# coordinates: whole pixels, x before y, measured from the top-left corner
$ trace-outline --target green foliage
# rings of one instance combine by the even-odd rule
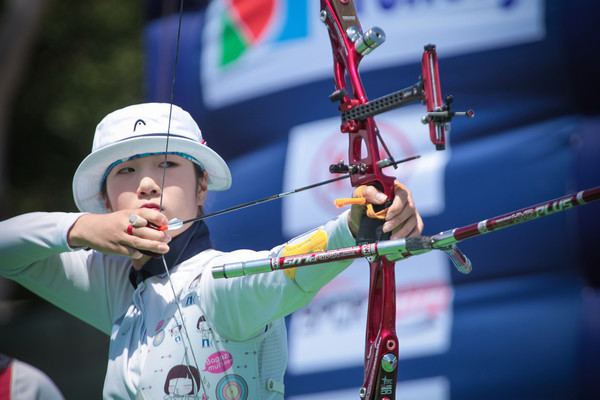
[[[9,215],[35,210],[54,210],[71,211],[75,209],[71,193],[72,176],[78,164],[90,152],[95,126],[104,115],[120,107],[142,101],[142,4],[134,1],[102,0],[87,1],[64,0],[51,2],[44,17],[32,57],[10,116],[8,142],[8,202],[5,212]]]

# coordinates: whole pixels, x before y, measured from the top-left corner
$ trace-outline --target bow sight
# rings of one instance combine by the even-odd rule
[[[337,89],[329,96],[330,100],[340,102],[340,107],[342,122],[341,131],[346,133],[357,130],[356,122],[415,102],[421,102],[425,103],[427,111],[421,120],[423,124],[429,125],[430,139],[435,146],[437,150],[445,150],[445,135],[450,129],[450,124],[454,116],[464,116],[471,119],[475,114],[473,110],[457,112],[451,110],[453,96],[449,95],[442,101],[436,46],[432,44],[425,45],[421,61],[421,68],[422,74],[415,84],[375,99],[361,103],[351,98],[344,89]],[[359,33],[357,26],[350,26],[347,30],[348,36],[355,45],[355,49],[359,54],[364,55],[369,53],[385,41],[385,34],[382,29],[375,27],[370,29],[364,34]],[[378,139],[390,157],[389,151],[379,133]],[[363,51],[365,43],[369,43],[368,51]],[[377,41],[371,38],[377,36]]]

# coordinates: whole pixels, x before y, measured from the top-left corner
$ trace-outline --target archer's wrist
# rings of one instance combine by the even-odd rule
[[[91,218],[94,216],[90,214],[83,214],[72,224],[67,233],[67,242],[70,248],[74,249],[83,248],[89,247],[87,241],[85,237],[86,228],[85,227]]]

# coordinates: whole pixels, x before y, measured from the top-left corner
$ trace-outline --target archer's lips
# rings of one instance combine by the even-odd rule
[[[155,203],[148,203],[143,205],[139,208],[146,208],[155,209],[159,211],[161,211],[160,205],[159,205]]]

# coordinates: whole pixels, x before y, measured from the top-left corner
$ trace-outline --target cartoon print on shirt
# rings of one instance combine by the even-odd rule
[[[198,288],[202,275],[202,273],[200,273],[190,284],[188,288],[188,289],[192,290]]]
[[[201,343],[203,348],[208,347],[212,346],[211,345],[210,337],[212,336],[212,329],[209,327],[203,327],[203,329],[201,329]]]
[[[233,357],[231,353],[226,351],[219,351],[212,354],[206,359],[203,371],[210,373],[215,374],[223,373],[230,369],[233,365]]]
[[[194,366],[188,365],[177,365],[169,370],[163,387],[165,395],[163,400],[185,400],[198,399],[200,387],[200,375],[198,370]],[[205,394],[202,397],[203,400],[208,400]]]
[[[165,337],[165,332],[163,328],[164,328],[165,322],[164,320],[160,320],[157,324],[155,330],[155,334],[153,340],[153,345],[155,346],[159,346],[163,341]]]
[[[217,384],[215,388],[215,395],[218,400],[248,400],[248,385],[246,381],[239,375],[232,374],[224,376]]]
[[[181,324],[180,324],[176,322],[174,327],[169,330],[171,337],[173,337],[173,338],[176,343],[180,343],[182,341],[181,328],[182,328]]]
[[[164,330],[159,331],[154,337],[153,342],[153,344],[155,347],[160,345],[163,341],[165,337],[165,333]]]
[[[199,317],[196,326],[196,330],[200,331],[201,337],[201,346],[204,348],[212,346],[211,339],[213,335],[212,328],[206,323],[206,319],[203,315]]]
[[[183,301],[183,307],[187,307],[192,305],[195,304],[196,296],[197,296],[195,292],[193,292],[185,296],[185,297]]]

